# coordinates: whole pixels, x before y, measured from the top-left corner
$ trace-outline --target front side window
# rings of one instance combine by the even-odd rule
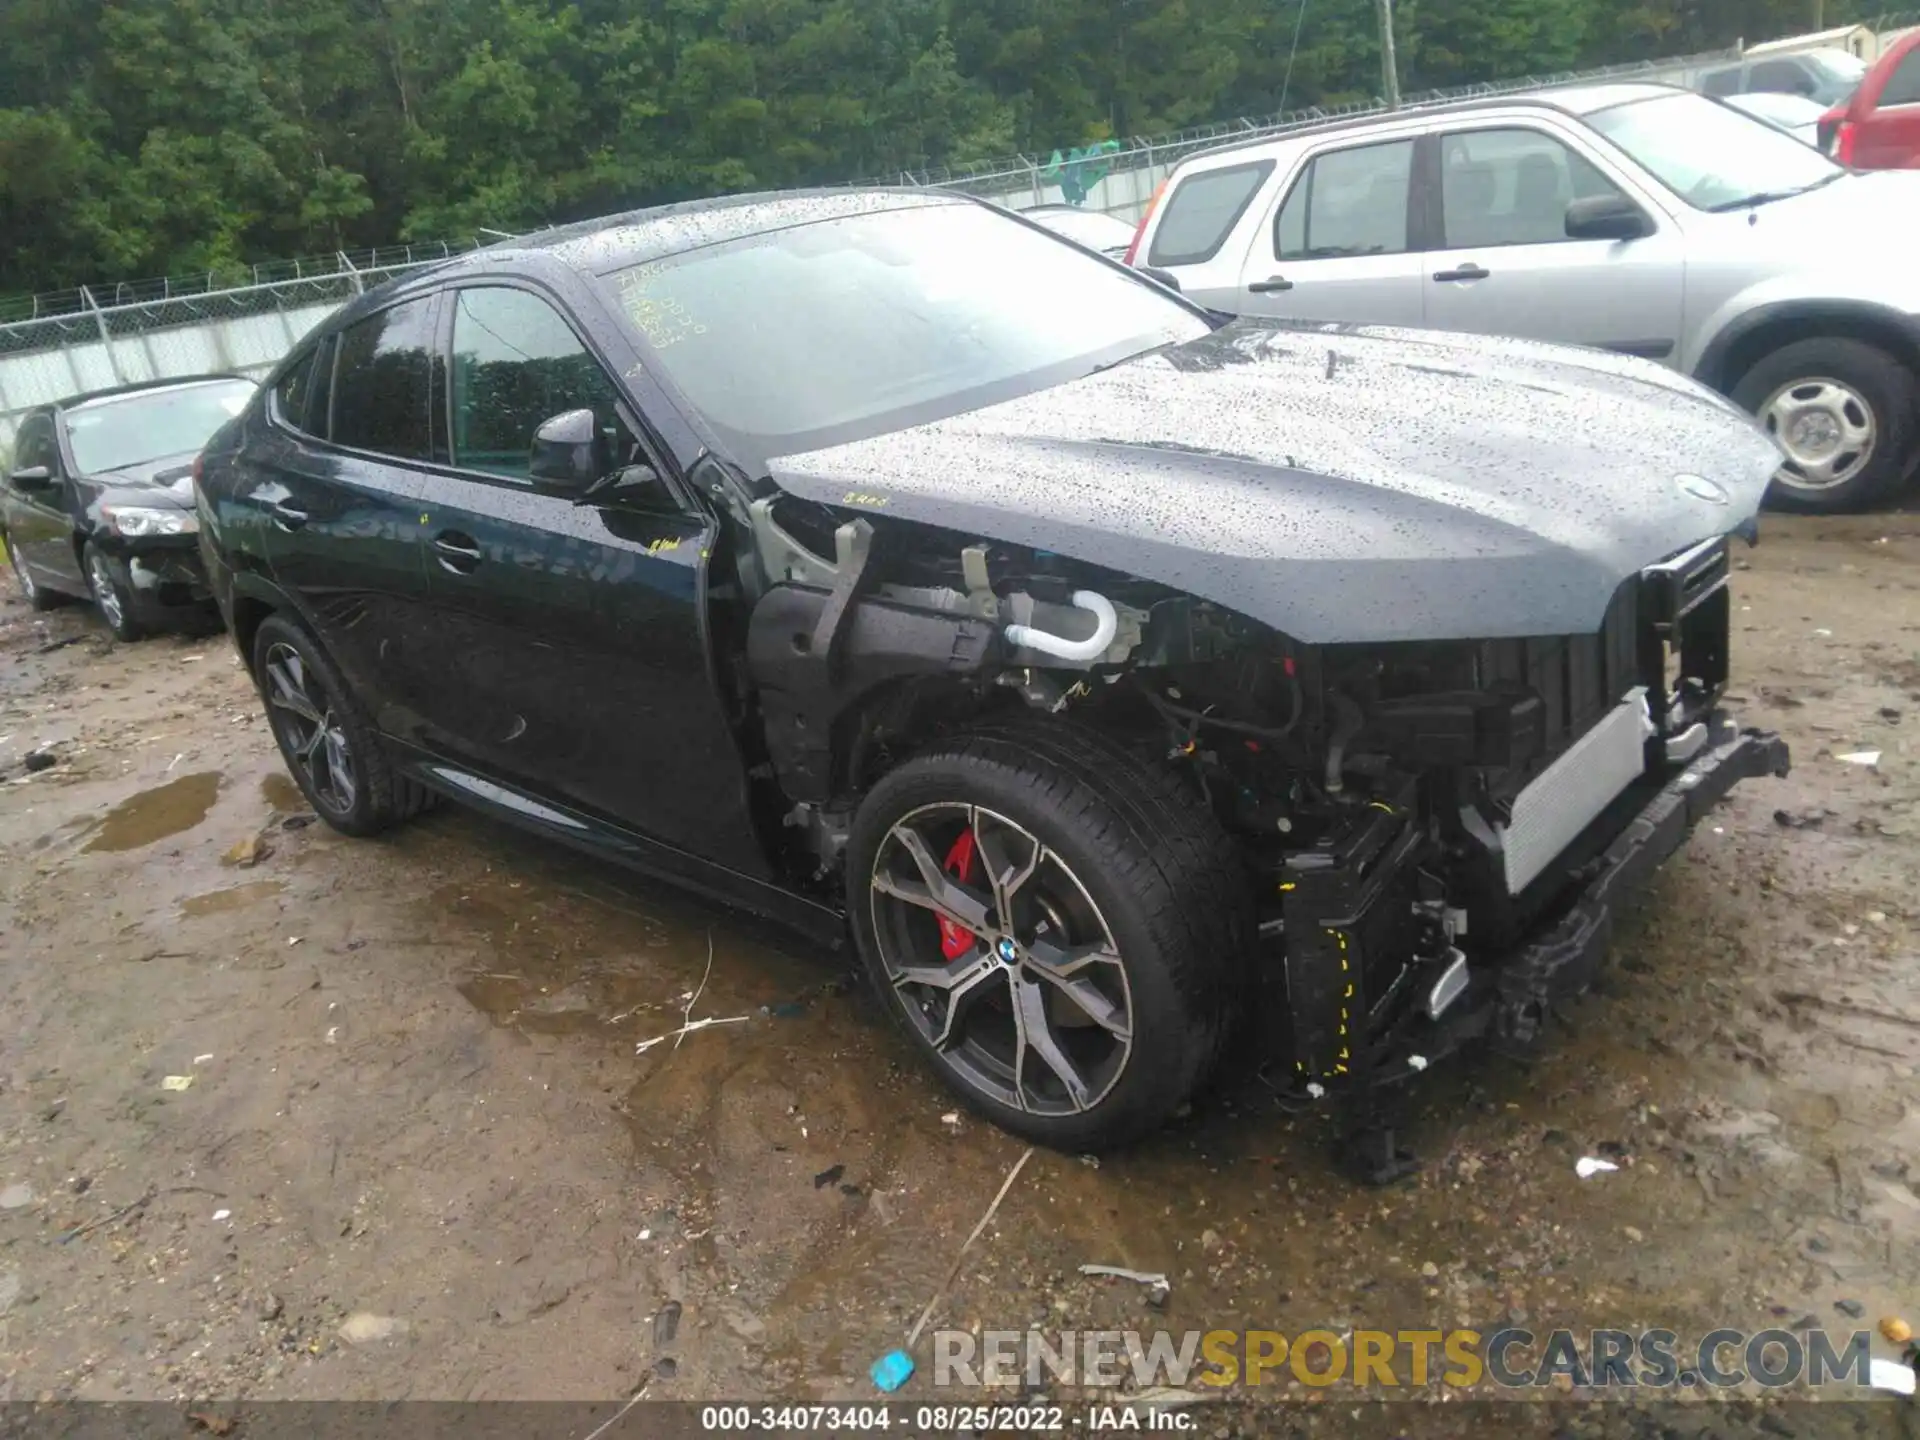
[[[403,459],[425,459],[430,455],[429,404],[433,300],[425,298],[386,309],[359,321],[340,332],[333,379],[331,439],[338,444]]]
[[[615,270],[602,277],[608,295],[656,370],[747,461],[762,461],[925,423],[1067,382],[1141,353],[1207,335],[1210,323],[1159,285],[987,207],[968,203],[903,201],[892,207],[776,228]]]
[[[582,408],[592,409],[603,433],[609,433],[618,454],[626,437],[616,409],[617,387],[552,305],[529,292],[501,286],[456,291],[450,383],[454,464],[520,479],[528,478],[532,437],[540,424],[558,414]]]
[[[1782,198],[1837,179],[1847,172],[1822,154],[1763,121],[1695,94],[1676,93],[1614,105],[1587,114],[1586,122],[1668,189],[1692,206],[1706,210],[1726,210]]]
[[[30,417],[22,425],[17,438],[13,463],[14,469],[23,469],[35,466],[45,466],[51,474],[58,474],[59,466],[51,418],[43,414]]]
[[[1276,256],[1282,260],[1308,260],[1406,253],[1409,247],[1408,212],[1414,143],[1408,139],[1318,154],[1295,184],[1276,219]]]
[[[1619,192],[1593,164],[1557,139],[1534,129],[1512,128],[1457,133],[1443,137],[1440,152],[1443,227],[1448,248],[1564,242],[1566,209],[1573,200]]]
[[[220,427],[244,411],[257,389],[252,380],[234,380],[155,388],[83,403],[64,413],[68,447],[78,470],[84,474],[98,474],[155,461],[197,454]]]
[[[1150,246],[1147,263],[1154,266],[1176,266],[1203,263],[1215,256],[1274,167],[1273,161],[1260,161],[1199,172],[1179,182],[1162,202],[1160,218]]]

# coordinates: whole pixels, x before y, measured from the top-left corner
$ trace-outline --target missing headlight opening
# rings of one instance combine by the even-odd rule
[[[762,557],[769,586],[752,615],[748,650],[775,773],[798,804],[787,821],[816,876],[836,875],[858,794],[943,732],[964,732],[1034,711],[1104,735],[1178,778],[1230,840],[1253,893],[1259,943],[1238,978],[1298,1099],[1330,1095],[1343,1105],[1343,1157],[1365,1179],[1384,1182],[1409,1168],[1387,1100],[1394,1086],[1471,1041],[1527,1045],[1556,1001],[1584,988],[1599,958],[1614,897],[1678,845],[1692,819],[1743,776],[1785,772],[1786,749],[1775,737],[1737,730],[1720,706],[1727,680],[1727,564],[1724,539],[1697,546],[1619,582],[1594,633],[1371,643],[1305,643],[1228,608],[1144,579],[1069,562],[1043,551],[951,534],[932,546],[924,534],[785,498],[762,512]]]

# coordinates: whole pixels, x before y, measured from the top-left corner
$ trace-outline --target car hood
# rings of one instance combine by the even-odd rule
[[[1728,211],[1727,227],[1737,224],[1756,243],[1805,265],[1811,256],[1830,264],[1865,255],[1896,265],[1902,274],[1910,264],[1912,236],[1920,224],[1920,172],[1905,170],[1851,172],[1807,192],[1745,210]]]
[[[130,505],[167,506],[189,509],[193,507],[192,472],[193,452],[158,458],[111,470],[92,472],[82,477],[80,482],[90,493],[89,498]]]
[[[1747,417],[1714,394],[1649,362],[1558,346],[1430,332],[1239,321],[1183,346],[1158,351],[1059,387],[899,432],[771,461],[773,480],[792,495],[1045,550],[1164,584],[1231,608],[1309,644],[1592,633],[1621,583],[1645,566],[1752,521],[1780,455]]]

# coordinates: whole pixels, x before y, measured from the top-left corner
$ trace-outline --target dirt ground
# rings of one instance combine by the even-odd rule
[[[0,1398],[623,1398],[646,1380],[649,1398],[873,1398],[866,1367],[902,1339],[1023,1147],[954,1110],[844,974],[846,963],[450,807],[381,842],[351,842],[310,821],[224,636],[114,644],[84,607],[34,617],[9,590],[0,636]],[[1251,1078],[1151,1143],[1098,1163],[1037,1153],[1008,1195],[934,1324],[1056,1328],[1649,1327],[1823,1325],[1836,1334],[1920,1307],[1920,943],[1920,514],[1837,520],[1772,519],[1737,577],[1736,696],[1749,721],[1782,730],[1795,748],[1792,778],[1746,784],[1660,875],[1599,992],[1578,1004],[1537,1063],[1456,1065],[1429,1077],[1412,1141],[1429,1162],[1417,1179],[1385,1192],[1354,1189],[1330,1170],[1321,1116],[1291,1117]],[[1079,1275],[1087,1261],[1167,1273],[1173,1295],[1158,1312],[1138,1284]],[[635,1053],[686,1015],[746,1018]],[[1621,1169],[1579,1181],[1581,1155],[1612,1156]]]

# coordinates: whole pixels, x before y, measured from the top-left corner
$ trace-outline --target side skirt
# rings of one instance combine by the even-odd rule
[[[396,762],[404,774],[450,799],[586,853],[596,855],[718,903],[768,920],[818,945],[838,951],[849,942],[845,914],[837,908],[741,874],[622,827],[616,827],[464,769],[388,737]]]

